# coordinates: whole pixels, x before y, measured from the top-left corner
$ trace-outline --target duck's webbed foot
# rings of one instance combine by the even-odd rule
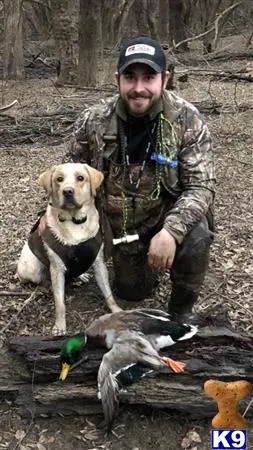
[[[161,360],[164,361],[167,365],[169,367],[176,373],[179,373],[184,372],[186,365],[186,364],[180,361],[176,361],[170,358],[164,356],[160,356]]]

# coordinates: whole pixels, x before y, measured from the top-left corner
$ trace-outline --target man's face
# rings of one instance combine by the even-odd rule
[[[122,74],[116,74],[116,79],[118,83],[119,92],[122,99],[125,103],[130,113],[135,116],[142,116],[148,113],[151,107],[161,98],[162,90],[166,85],[169,75],[167,72],[163,74],[154,72],[149,66],[141,63],[134,63],[127,68]]]

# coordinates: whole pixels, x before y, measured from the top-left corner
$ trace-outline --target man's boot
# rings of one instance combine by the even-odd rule
[[[178,246],[171,271],[172,292],[168,307],[169,312],[175,320],[190,322],[197,320],[194,312],[193,307],[197,300],[208,267],[210,247],[213,237],[213,233],[211,232],[206,218],[204,216],[188,234],[185,238],[181,245]]]

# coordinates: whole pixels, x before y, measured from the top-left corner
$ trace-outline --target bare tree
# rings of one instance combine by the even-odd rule
[[[24,74],[23,46],[22,27],[22,4],[23,0],[4,0],[4,44],[3,67],[3,72],[4,78],[18,79],[23,78]]]
[[[217,48],[217,45],[221,36],[222,31],[227,21],[229,16],[235,8],[237,8],[243,1],[231,0],[198,0],[194,8],[198,11],[198,16],[200,20],[201,26],[201,32],[205,33],[202,40],[203,44],[203,49],[204,53],[209,53]],[[209,33],[208,30],[212,30]]]
[[[61,83],[71,83],[76,81],[77,55],[77,29],[78,7],[78,0],[51,0],[51,1],[53,32],[58,53],[59,66],[58,81]]]
[[[134,11],[138,33],[138,34],[143,35],[149,35],[155,39],[158,39],[158,32],[157,28],[158,24],[158,8],[156,0],[138,0],[140,1],[135,1],[134,6]]]
[[[103,44],[102,33],[101,0],[93,0],[91,3],[86,0],[80,0],[79,34],[79,83],[90,87],[98,85],[100,80],[99,74],[99,70],[103,69]]]
[[[169,0],[159,0],[159,36],[160,40],[164,42],[166,41],[170,41],[169,36]]]
[[[170,44],[174,42],[180,42],[185,40],[186,36],[184,16],[185,9],[184,8],[184,4],[183,0],[169,0],[169,40]],[[181,50],[188,50],[188,46],[185,41],[180,47]]]

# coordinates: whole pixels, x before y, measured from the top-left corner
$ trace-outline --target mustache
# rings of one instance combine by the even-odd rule
[[[148,99],[151,97],[150,95],[144,92],[142,93],[143,92],[138,92],[138,93],[134,91],[128,94],[128,98],[131,99],[143,98]]]

